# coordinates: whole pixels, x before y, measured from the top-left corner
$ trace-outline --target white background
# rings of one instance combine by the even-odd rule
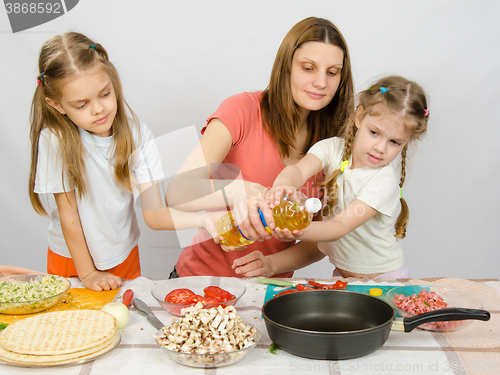
[[[389,74],[399,74],[418,81],[428,93],[430,116],[428,133],[410,156],[409,173],[404,189],[411,216],[406,239],[402,242],[413,277],[449,276],[467,278],[499,278],[499,219],[500,124],[498,110],[500,99],[500,2],[493,0],[383,0],[284,0],[220,1],[214,0],[176,1],[81,0],[79,4],[67,14],[48,23],[26,31],[12,34],[4,6],[0,6],[0,200],[1,264],[45,271],[48,219],[35,214],[28,199],[29,143],[29,109],[36,83],[38,53],[43,42],[51,36],[71,30],[85,33],[106,48],[122,79],[126,98],[133,109],[168,146],[162,150],[164,166],[168,175],[174,173],[195,141],[192,131],[172,142],[170,132],[194,126],[197,131],[204,125],[206,119],[227,96],[244,91],[260,90],[266,88],[276,52],[285,34],[295,23],[308,16],[325,17],[336,24],[345,36],[351,53],[356,92],[367,87],[373,78]],[[145,226],[139,210],[142,233],[140,244],[143,275],[155,278],[167,278],[181,250],[176,232],[156,232]],[[330,277],[333,267],[326,260],[299,271],[297,276]]]

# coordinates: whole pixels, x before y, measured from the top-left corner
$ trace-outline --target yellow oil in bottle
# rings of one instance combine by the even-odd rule
[[[220,218],[217,224],[217,234],[223,237],[221,243],[227,246],[232,247],[236,249],[242,249],[255,241],[248,240],[243,236],[237,226],[233,216],[232,212],[228,212],[228,213]]]
[[[279,205],[273,208],[273,217],[275,222],[275,226],[282,230],[286,228],[291,231],[296,230],[300,230],[306,228],[311,222],[313,218],[313,214],[308,212],[303,205],[284,199],[282,199]]]
[[[320,209],[321,205],[320,201],[315,198],[307,199],[303,196],[302,200],[306,204],[300,204],[286,198],[282,198],[279,206],[273,207],[273,215],[275,226],[281,229],[298,230],[304,229],[311,223],[314,214]],[[220,218],[217,224],[217,234],[222,237],[221,243],[229,247],[234,247],[234,249],[242,249],[255,242],[245,238],[240,231],[234,219],[232,212],[229,212]],[[260,212],[262,221],[267,230],[272,234],[272,231],[268,228],[262,213]]]

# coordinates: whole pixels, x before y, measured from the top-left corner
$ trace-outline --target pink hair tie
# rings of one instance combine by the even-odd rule
[[[428,109],[424,109],[424,113],[425,117],[428,117],[429,116],[429,112]]]
[[[42,83],[43,80],[44,82],[44,72],[41,72],[39,78],[37,80],[37,85],[41,85]]]

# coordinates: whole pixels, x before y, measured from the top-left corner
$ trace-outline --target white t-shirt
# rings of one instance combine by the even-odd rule
[[[109,269],[123,262],[138,243],[140,233],[134,209],[134,195],[117,184],[114,173],[114,159],[113,144],[114,136],[106,137],[95,136],[79,128],[85,154],[86,181],[88,190],[81,199],[76,195],[80,220],[88,247],[96,268],[100,270]],[[62,232],[54,194],[73,190],[70,186],[66,172],[62,183],[62,159],[59,150],[58,138],[47,128],[40,134],[36,177],[34,191],[39,194],[50,218],[48,241],[51,251],[65,257],[71,257]],[[138,156],[131,171],[138,184],[159,180],[164,176],[159,153],[152,134],[145,124],[140,122],[140,136],[136,125],[131,127],[136,149],[134,153]]]
[[[354,200],[358,199],[378,211],[371,219],[338,240],[330,242],[323,242],[318,244],[320,251],[329,256],[330,262],[337,267],[351,272],[368,274],[373,273],[383,273],[396,270],[404,265],[404,254],[401,247],[394,236],[394,212],[398,206],[400,196],[399,183],[391,164],[378,168],[365,167],[352,170],[349,166],[344,168],[344,172],[337,177],[338,193],[338,202],[333,213],[339,213]],[[340,168],[343,154],[344,140],[336,137],[317,142],[308,152],[315,155],[321,160],[326,176]],[[352,156],[348,164],[352,165]]]

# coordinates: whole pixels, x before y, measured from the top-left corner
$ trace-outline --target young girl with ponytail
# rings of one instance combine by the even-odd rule
[[[404,253],[397,239],[404,238],[409,215],[408,208],[402,196],[402,189],[406,175],[406,160],[409,143],[419,138],[426,132],[429,113],[425,93],[419,85],[402,77],[391,76],[381,79],[367,89],[358,94],[358,105],[342,132],[341,138],[334,137],[316,143],[304,158],[293,165],[287,166],[278,176],[268,194],[268,201],[271,207],[278,204],[283,191],[299,188],[307,179],[323,170],[327,177],[324,182],[326,203],[323,208],[323,221],[315,221],[306,229],[292,233],[275,229],[275,236],[281,239],[298,238],[303,241],[317,241],[319,251],[328,256],[330,261],[336,267],[333,276],[380,278],[409,278],[409,270],[405,264]],[[391,164],[401,154],[400,178],[398,178]],[[393,217],[399,202],[401,202],[401,211],[396,221],[394,234]]]
[[[182,213],[165,207],[157,182],[163,175],[160,156],[152,134],[146,125],[138,120],[125,101],[119,76],[105,49],[81,33],[69,32],[49,39],[41,49],[38,66],[39,73],[31,110],[31,166],[29,180],[29,191],[31,202],[36,212],[50,217],[47,272],[65,277],[79,277],[84,286],[97,291],[115,289],[123,284],[122,279],[133,279],[141,275],[138,246],[140,233],[134,207],[134,191],[140,193],[142,211],[146,224],[153,229],[182,229],[205,226],[213,231],[218,218],[196,213]],[[175,213],[175,227],[172,217]]]

